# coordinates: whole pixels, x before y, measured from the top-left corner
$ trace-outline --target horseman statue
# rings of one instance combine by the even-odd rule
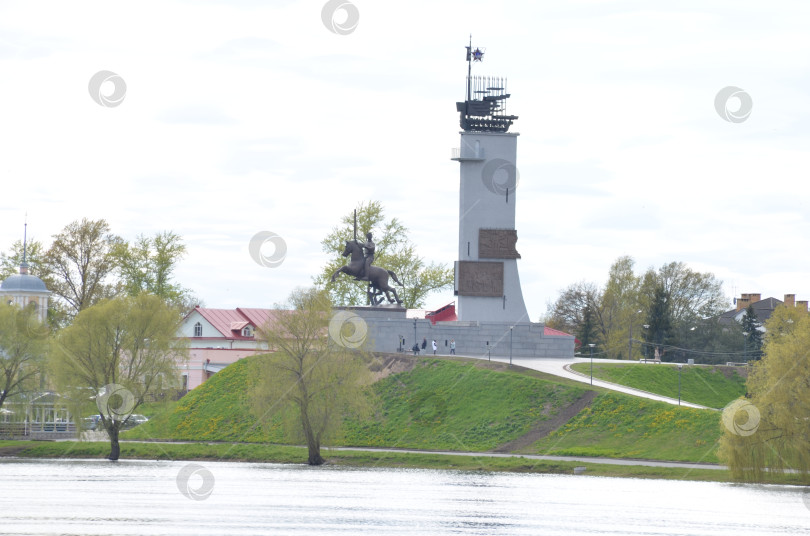
[[[341,272],[354,277],[356,281],[368,281],[367,296],[369,305],[378,306],[385,298],[390,303],[403,304],[394,288],[389,285],[389,277],[397,284],[402,286],[394,272],[373,265],[376,246],[372,239],[372,232],[366,232],[366,243],[360,243],[356,237],[356,211],[355,213],[355,239],[346,241],[342,256],[351,258],[349,262],[334,272],[331,278],[333,283]],[[390,293],[394,294],[392,300]]]

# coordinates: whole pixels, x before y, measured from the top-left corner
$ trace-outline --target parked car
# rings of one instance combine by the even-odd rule
[[[139,414],[131,414],[125,422],[122,428],[125,430],[133,428],[138,425],[145,423],[149,420],[146,416]]]
[[[90,430],[94,431],[101,426],[101,416],[97,414],[89,417],[84,418],[82,422],[82,428],[85,430]]]
[[[101,416],[97,414],[83,419],[82,427],[86,430],[101,430],[103,427],[101,420]],[[121,429],[126,430],[130,429],[149,420],[147,417],[141,414],[132,414],[127,419]]]

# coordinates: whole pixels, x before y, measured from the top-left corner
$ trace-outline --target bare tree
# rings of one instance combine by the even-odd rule
[[[85,219],[68,224],[60,233],[54,236],[54,240],[43,259],[43,268],[49,276],[50,290],[67,303],[69,311],[73,315],[103,299],[116,294],[116,286],[108,279],[113,275],[117,265],[113,251],[116,245],[122,244],[122,239],[111,233],[108,223],[104,220],[89,220]]]

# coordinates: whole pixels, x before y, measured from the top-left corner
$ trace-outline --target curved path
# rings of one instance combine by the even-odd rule
[[[521,358],[512,358],[512,363],[523,367],[581,382],[591,384],[591,376],[572,371],[570,365],[576,363],[590,363],[588,358]],[[699,405],[667,397],[641,390],[593,378],[592,385],[640,397],[682,406],[701,409],[715,409]],[[616,360],[598,359],[596,363],[614,363],[629,364],[627,360]],[[492,357],[493,361],[508,363],[510,358]],[[649,366],[674,366],[674,364],[658,364],[648,363]],[[466,356],[480,359],[480,356]]]

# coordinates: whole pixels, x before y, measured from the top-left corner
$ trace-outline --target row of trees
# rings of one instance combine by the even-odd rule
[[[134,296],[124,295],[103,299],[79,311],[68,326],[58,331],[43,330],[33,306],[22,308],[12,304],[0,303],[0,409],[7,400],[16,398],[23,405],[35,394],[45,388],[56,389],[73,415],[98,414],[111,442],[110,459],[119,459],[118,434],[128,419],[144,401],[176,391],[178,387],[177,363],[185,358],[185,349],[175,335],[183,314],[182,309],[153,294],[142,292]]]
[[[547,325],[574,334],[586,349],[591,343],[602,357],[625,359],[652,358],[657,348],[665,360],[683,360],[695,357],[696,362],[711,363],[733,361],[748,349],[747,359],[757,356],[759,332],[753,310],[749,309],[747,320],[751,325],[742,326],[734,322],[728,325],[718,324],[717,317],[724,312],[727,300],[722,291],[722,284],[713,274],[696,272],[681,262],[671,262],[656,269],[651,267],[638,276],[634,270],[635,261],[628,255],[617,259],[611,266],[604,286],[585,281],[573,284],[562,291],[556,301],[548,305]]]
[[[24,397],[39,390],[44,377],[58,391],[73,415],[98,414],[110,441],[109,459],[116,460],[120,457],[119,433],[129,418],[144,402],[164,398],[178,389],[177,367],[187,356],[184,342],[175,336],[183,311],[152,293],[142,292],[134,296],[127,295],[104,299],[79,311],[70,325],[55,333],[31,328],[36,325],[35,310],[0,303],[0,359],[5,387],[0,393],[0,408],[8,397]],[[257,334],[274,351],[256,364],[258,381],[250,394],[257,419],[263,420],[281,414],[290,440],[303,440],[308,448],[308,462],[313,465],[323,464],[320,447],[337,429],[346,416],[363,416],[371,410],[369,386],[373,379],[369,366],[374,358],[361,348],[349,348],[330,336],[333,303],[324,289],[296,289],[285,304],[278,305],[272,324],[258,327]],[[347,323],[338,327],[343,330],[353,328]]]
[[[70,223],[54,236],[51,245],[46,249],[38,240],[30,240],[24,245],[22,239],[13,243],[8,253],[0,253],[0,280],[18,272],[24,250],[30,273],[42,279],[55,298],[49,310],[49,323],[54,327],[64,326],[80,311],[107,298],[123,295],[134,296],[145,291],[163,298],[174,305],[187,308],[196,301],[191,291],[172,281],[172,275],[179,262],[186,254],[186,248],[180,236],[170,231],[159,232],[152,236],[140,235],[131,244],[114,234],[106,221],[82,219]]]
[[[193,301],[192,293],[172,280],[174,268],[187,251],[179,236],[169,231],[140,237],[130,244],[112,233],[107,221],[83,219],[67,225],[46,250],[39,241],[28,241],[25,252],[30,274],[40,277],[54,294],[49,309],[50,330],[38,325],[33,308],[20,309],[6,304],[0,305],[0,408],[7,397],[24,396],[46,387],[55,388],[71,403],[74,416],[100,412],[101,423],[111,439],[110,459],[119,458],[118,434],[129,416],[148,398],[163,395],[177,389],[177,364],[185,352],[176,339],[177,327]],[[353,238],[354,217],[350,215],[322,241],[324,250],[332,256],[316,280],[322,287],[296,291],[278,308],[273,326],[260,326],[256,333],[275,351],[261,363],[259,388],[252,394],[258,417],[279,411],[289,419],[291,437],[300,437],[308,444],[310,464],[323,464],[319,446],[347,413],[358,415],[368,410],[367,397],[358,395],[370,382],[369,355],[359,350],[346,348],[328,338],[332,305],[363,304],[366,292],[365,284],[344,278],[332,283],[328,278],[346,261],[340,255],[345,241]],[[397,272],[406,286],[402,296],[406,307],[420,307],[429,293],[452,285],[452,270],[439,265],[426,263],[410,243],[406,228],[396,219],[386,220],[380,203],[371,202],[358,207],[358,233],[374,230],[377,263]],[[0,278],[16,273],[23,257],[23,243],[18,240],[7,254],[0,255]]]
[[[177,388],[176,361],[183,358],[183,350],[177,346],[176,330],[185,312],[194,302],[192,293],[172,280],[173,272],[187,251],[180,236],[170,231],[160,232],[151,237],[140,235],[132,244],[113,234],[107,221],[82,219],[69,224],[56,234],[47,250],[38,240],[15,242],[7,253],[0,254],[0,280],[18,272],[24,254],[29,273],[40,278],[53,293],[49,301],[47,325],[42,325],[33,306],[22,308],[4,303],[0,305],[0,409],[7,400],[17,397],[22,402],[44,389],[57,389],[75,416],[98,412],[111,441],[110,459],[119,458],[118,433],[128,418],[145,399]]]

